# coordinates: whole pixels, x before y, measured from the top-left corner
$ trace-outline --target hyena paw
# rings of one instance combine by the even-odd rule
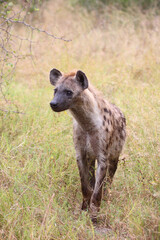
[[[97,215],[99,211],[99,207],[95,206],[95,204],[91,203],[90,205],[90,209],[89,213],[90,211],[90,216],[93,223],[94,224],[98,223],[97,222]]]
[[[88,209],[89,205],[89,200],[83,200],[81,209],[85,211]]]

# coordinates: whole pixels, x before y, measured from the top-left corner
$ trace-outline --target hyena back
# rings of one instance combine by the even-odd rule
[[[70,109],[69,110],[73,116],[73,137],[75,146],[77,163],[78,165],[81,182],[81,187],[83,196],[82,209],[84,210],[89,208],[93,222],[96,221],[96,217],[100,207],[102,195],[102,189],[105,178],[110,184],[117,168],[118,160],[124,144],[126,136],[126,123],[124,115],[119,109],[119,108],[105,100],[99,92],[90,85],[86,76],[81,70],[67,74],[62,74],[58,69],[52,69],[50,73],[50,83],[55,86],[54,97],[50,104],[53,111],[58,112]],[[97,159],[97,169],[95,174],[95,162]]]

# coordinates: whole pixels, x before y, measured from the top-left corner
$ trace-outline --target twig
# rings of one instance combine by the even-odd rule
[[[44,33],[49,36],[53,38],[58,40],[62,40],[68,42],[73,41],[70,39],[66,39],[63,37],[57,37],[54,35],[50,33],[45,30],[35,27],[29,24],[24,21],[19,20],[15,20],[11,18],[5,18],[4,16],[0,17],[3,18],[6,22],[17,23],[23,24],[25,26],[33,30],[35,30],[39,32]]]
[[[34,43],[36,43],[36,41],[33,41],[27,38],[23,38],[17,35],[15,35],[11,33],[4,28],[0,28],[0,30],[1,30],[10,35],[10,36],[20,40],[26,41]]]
[[[7,112],[5,113],[10,113],[11,112],[12,113],[25,114],[25,113],[17,111],[5,110],[0,108],[0,111]]]

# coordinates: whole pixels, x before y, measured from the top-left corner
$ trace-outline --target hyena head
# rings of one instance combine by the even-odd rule
[[[88,89],[88,80],[86,76],[83,72],[79,70],[76,72],[72,72],[68,74],[62,74],[59,70],[55,69],[52,69],[50,73],[50,83],[55,86],[54,93],[54,97],[52,101],[51,100],[50,105],[53,111],[58,112],[59,112],[72,108],[72,106],[73,106],[80,95],[87,87]]]

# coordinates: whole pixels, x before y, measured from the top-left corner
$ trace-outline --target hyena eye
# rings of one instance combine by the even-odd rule
[[[66,90],[67,97],[68,96],[72,96],[73,92],[69,90]]]

